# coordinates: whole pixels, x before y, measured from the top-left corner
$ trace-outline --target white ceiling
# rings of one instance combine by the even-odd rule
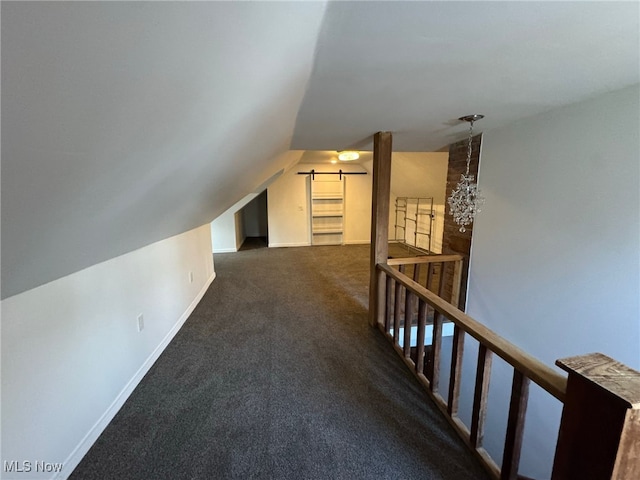
[[[551,2],[394,2],[184,2],[2,2],[2,298],[12,295],[208,222],[280,170],[301,158],[296,150],[371,150],[371,134],[382,129],[394,132],[394,149],[405,151],[433,151],[463,136],[465,127],[454,119],[469,112],[486,114],[477,131],[497,127],[540,112],[639,82],[639,3]]]
[[[329,5],[319,38],[313,73],[297,121],[292,147],[303,149],[371,149],[371,134],[382,130],[393,131],[394,151],[434,151],[461,138],[466,126],[455,119],[466,114],[481,113],[487,117],[476,125],[481,130],[503,125],[560,106],[639,82],[639,2],[439,2],[336,2]]]

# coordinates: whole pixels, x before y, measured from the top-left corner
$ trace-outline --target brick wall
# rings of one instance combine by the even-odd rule
[[[445,204],[446,209],[443,239],[443,254],[461,254],[464,258],[459,308],[464,310],[466,301],[466,287],[468,275],[469,258],[473,228],[473,224],[466,226],[466,231],[462,233],[450,214],[448,204]],[[450,145],[446,193],[446,199],[456,187],[461,174],[465,172],[468,147],[468,139]],[[479,159],[481,140],[481,134],[473,137],[472,144],[472,152],[470,166],[470,173],[474,175],[476,180],[479,166]],[[453,272],[451,266],[446,273],[446,291],[451,291]]]

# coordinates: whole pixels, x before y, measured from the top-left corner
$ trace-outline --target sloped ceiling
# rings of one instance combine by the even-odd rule
[[[318,33],[326,5],[322,3],[172,2],[2,2],[2,298],[10,296],[108,259],[207,223],[286,165],[295,119],[310,75]]]
[[[7,297],[208,222],[300,156],[286,153],[291,149],[316,150],[368,149],[372,133],[382,130],[394,131],[394,149],[402,151],[431,151],[463,137],[465,127],[454,119],[469,112],[488,115],[478,126],[480,130],[507,124],[529,115],[638,82],[638,4],[605,2],[394,2],[184,2],[2,2],[2,298]]]

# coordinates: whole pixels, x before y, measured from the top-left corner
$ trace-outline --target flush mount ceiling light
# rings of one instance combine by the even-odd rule
[[[484,203],[484,199],[481,195],[477,185],[474,181],[474,175],[469,174],[472,151],[473,125],[475,121],[482,119],[484,115],[478,114],[474,114],[458,118],[460,120],[470,122],[466,166],[466,172],[461,175],[459,183],[448,199],[448,203],[450,208],[450,212],[456,224],[460,225],[459,231],[463,232],[467,231],[465,227],[473,222],[476,214],[480,212],[480,206]]]
[[[356,160],[360,158],[359,152],[355,151],[341,151],[339,152],[338,153],[338,159],[341,161],[352,161]]]

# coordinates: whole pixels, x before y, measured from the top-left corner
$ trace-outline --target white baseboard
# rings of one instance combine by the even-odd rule
[[[370,244],[370,240],[357,240],[353,241],[345,241],[344,244],[347,245],[357,245],[366,244]]]
[[[310,243],[306,242],[301,242],[303,243],[269,243],[269,248],[286,247],[295,247],[310,246]]]
[[[213,281],[217,277],[214,271],[211,276],[205,283],[203,287],[185,311],[167,334],[117,396],[105,412],[89,431],[63,463],[64,467],[64,472],[58,472],[51,478],[52,480],[65,479],[70,475],[123,405],[139,383],[168,345],[186,321],[200,301]]]
[[[236,248],[222,248],[220,249],[214,249],[213,252],[214,254],[219,253],[234,253],[238,251],[238,249]]]

